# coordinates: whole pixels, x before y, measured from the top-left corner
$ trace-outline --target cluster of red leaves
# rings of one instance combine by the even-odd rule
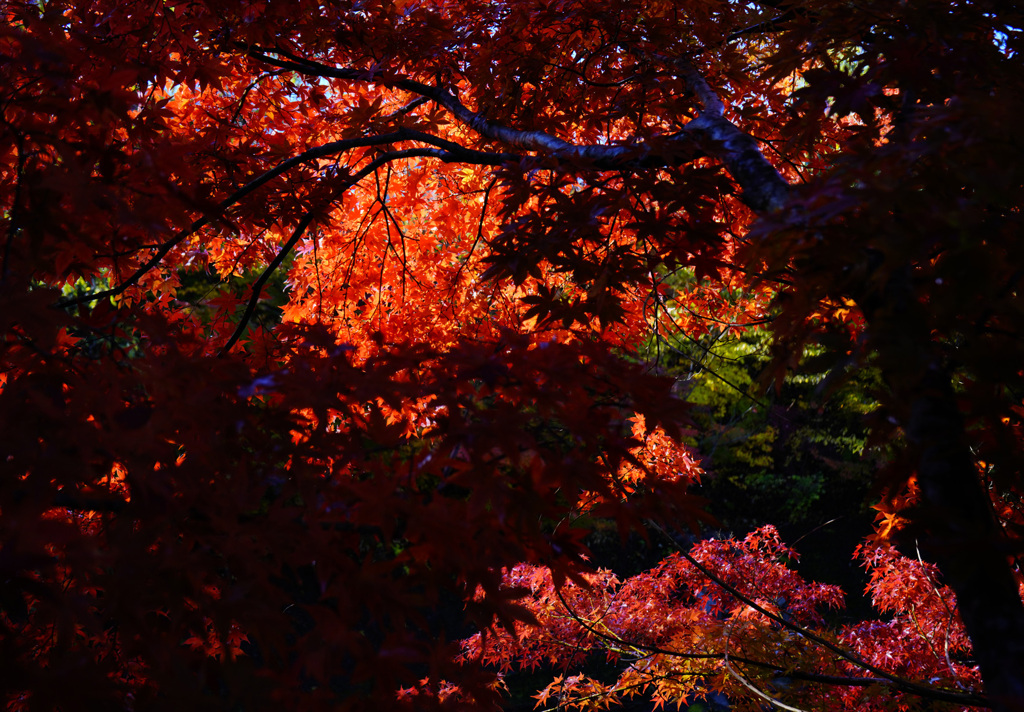
[[[956,609],[956,599],[949,587],[940,584],[937,567],[932,564],[900,555],[893,547],[876,547],[859,548],[857,555],[871,575],[867,591],[873,604],[887,619],[863,622],[845,627],[839,639],[864,659],[875,665],[908,679],[924,680],[950,688],[979,689],[980,683],[977,667],[969,662],[971,647]]]
[[[861,548],[858,556],[871,573],[870,600],[886,618],[846,625],[830,633],[824,612],[843,608],[843,596],[837,587],[805,582],[792,568],[797,554],[782,543],[771,526],[754,531],[742,540],[708,540],[697,543],[687,555],[673,554],[648,572],[620,581],[611,571],[598,571],[559,585],[548,568],[521,564],[506,572],[503,586],[526,596],[523,602],[533,619],[510,627],[497,624],[463,642],[463,660],[484,662],[504,672],[542,668],[565,673],[602,663],[606,672],[598,678],[582,673],[557,675],[537,696],[539,708],[601,709],[635,696],[649,696],[657,706],[690,702],[720,692],[741,709],[757,710],[768,700],[803,709],[836,708],[866,710],[917,709],[920,695],[899,690],[893,682],[917,680],[938,689],[965,693],[979,690],[981,681],[950,589],[938,583],[937,567],[901,555],[893,547]],[[845,658],[814,639],[814,635],[846,652]]]

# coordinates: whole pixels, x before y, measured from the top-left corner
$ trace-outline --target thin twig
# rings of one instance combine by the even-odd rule
[[[806,710],[786,704],[771,696],[761,690],[754,685],[736,670],[732,665],[730,661],[729,648],[729,641],[731,630],[734,620],[730,620],[727,624],[724,630],[724,646],[722,659],[725,668],[732,676],[746,688],[775,707],[786,710],[789,712],[806,712]]]
[[[223,356],[231,349],[245,331],[257,307],[263,288],[272,274],[276,271],[292,248],[297,244],[314,218],[315,214],[312,210],[304,214],[289,239],[253,285],[250,299],[232,335],[217,355]]]

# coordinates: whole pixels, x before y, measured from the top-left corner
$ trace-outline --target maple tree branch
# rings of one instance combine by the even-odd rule
[[[420,96],[399,109],[386,116],[382,117],[381,121],[387,122],[410,113],[420,106],[428,103],[429,99],[423,96]]]
[[[554,63],[548,63],[547,66],[575,75],[585,84],[597,88],[617,88],[623,86],[628,83],[639,80],[641,78],[639,74],[634,74],[613,82],[599,82],[590,80],[586,77],[585,70],[589,63],[589,61],[584,64],[585,69],[582,71],[575,68]]]
[[[293,247],[297,244],[313,220],[315,212],[311,210],[303,215],[290,237],[253,285],[250,299],[240,320],[231,336],[219,352],[219,356],[226,355],[246,330],[259,302],[262,290],[272,274],[277,270]]]
[[[784,673],[785,677],[795,680],[845,687],[894,686],[894,681],[887,677],[842,676],[794,670],[772,663],[730,654],[728,656],[730,660],[743,664]],[[593,635],[603,640],[639,651],[683,659],[722,660],[727,653],[695,653],[671,650],[648,644],[631,642],[598,630],[574,610],[565,599],[560,590],[556,588],[555,593],[563,607],[573,620]],[[989,709],[992,705],[983,698],[968,694],[948,693],[928,688],[927,692],[913,692],[919,696]]]
[[[723,162],[743,191],[743,199],[756,213],[773,212],[780,210],[789,197],[790,187],[788,182],[765,157],[754,138],[740,130],[737,126],[725,117],[725,106],[706,80],[689,61],[680,58],[671,60],[682,78],[698,98],[704,109],[698,117],[686,124],[687,130],[704,134],[707,140],[702,148]]]
[[[109,289],[72,298],[58,300],[54,305],[63,308],[119,295],[135,283],[162,260],[172,249],[204,226],[211,223],[227,209],[243,198],[290,169],[306,161],[346,150],[350,148],[372,146],[401,140],[396,132],[379,136],[363,137],[332,142],[310,149],[280,163],[247,183],[219,203],[216,210],[196,220],[188,227],[180,231],[168,240],[160,244],[153,256],[142,265],[130,276],[118,285]]]
[[[491,122],[479,113],[469,109],[445,88],[428,85],[401,75],[395,75],[375,70],[361,70],[334,67],[298,57],[279,49],[270,50],[289,59],[274,58],[259,48],[245,47],[247,54],[266,63],[311,76],[336,78],[355,81],[373,81],[409,91],[433,100],[482,137],[524,150],[541,152],[560,160],[586,162],[599,169],[622,169],[632,167],[655,167],[668,162],[644,142],[633,145],[574,144],[544,132],[519,130]],[[671,141],[690,147],[696,145],[723,162],[743,191],[743,199],[756,213],[773,212],[782,208],[789,196],[789,184],[764,156],[756,141],[724,116],[724,104],[699,72],[688,61],[654,55],[673,64],[701,102],[704,110],[699,117],[685,124],[682,130],[672,135]]]
[[[675,345],[666,336],[661,336],[658,342],[664,344],[675,354],[688,360],[691,364],[715,377],[742,397],[747,399],[759,407],[766,409],[770,406],[766,403],[726,378],[709,366],[705,359],[697,359]],[[678,325],[673,320],[673,324],[682,336],[704,352],[706,357],[714,357],[710,347],[706,347],[692,336],[688,334]]]
[[[949,670],[953,675],[954,681],[961,690],[966,690],[957,677],[955,668],[949,654],[950,630],[955,621],[955,614],[946,601],[935,582],[931,577],[927,577],[927,582],[947,613],[947,623],[944,628],[944,659]],[[915,539],[915,547],[918,561],[923,567],[924,563],[917,538]],[[929,638],[928,643],[931,648],[931,642]],[[915,626],[917,622],[915,618]]]
[[[586,630],[597,637],[604,640],[649,653],[660,654],[687,659],[721,659],[721,653],[690,653],[665,649],[652,645],[627,641],[617,635],[612,635],[600,631],[595,628],[574,610],[565,599],[559,587],[555,587],[554,592],[564,608],[574,620]]]
[[[696,676],[700,673],[681,672],[677,674],[652,675],[635,683],[621,686],[615,686],[606,692],[600,691],[572,698],[572,704],[603,698],[611,694],[619,694],[633,690],[642,690],[651,684],[659,680],[672,680],[687,676]],[[537,712],[555,712],[563,707],[564,702],[560,700],[554,707],[545,707]],[[550,692],[541,698],[535,695],[538,700],[537,706],[545,703],[550,696]],[[556,679],[552,684],[559,683],[561,679]]]
[[[569,149],[591,148],[575,146],[563,140],[539,131],[520,131],[492,123],[463,105],[453,94],[439,87],[434,87],[410,79],[378,80],[415,93],[434,101],[451,112],[459,120],[473,129],[483,137],[499,141],[508,145],[529,150],[544,150],[554,153],[567,153]],[[305,69],[298,65],[280,61],[260,54],[259,58],[277,66],[287,66],[306,74],[356,80],[371,81],[375,80],[375,76],[344,69],[333,68],[318,64],[316,69]]]
[[[273,76],[278,76],[282,72],[266,72],[256,77],[243,91],[237,103],[237,106],[228,122],[233,126],[244,108],[245,103],[252,90],[265,78]],[[242,123],[245,123],[244,118]]]
[[[726,42],[731,42],[742,37],[755,34],[771,33],[780,32],[785,29],[783,25],[799,15],[805,14],[805,12],[798,12],[796,8],[789,8],[778,15],[772,18],[765,19],[745,28],[733,32],[726,37]],[[777,7],[777,5],[772,5],[772,7]]]
[[[483,202],[480,215],[478,222],[476,236],[467,253],[465,261],[460,264],[452,281],[452,286],[449,290],[449,299],[453,295],[463,272],[466,266],[469,262],[477,246],[483,238],[483,230],[491,192],[498,181],[498,177],[496,174],[489,183],[484,193]]]
[[[544,132],[518,130],[490,121],[480,114],[469,109],[453,94],[445,88],[429,85],[401,75],[396,75],[373,69],[367,70],[334,67],[299,57],[280,49],[264,50],[254,47],[242,47],[249,56],[277,67],[289,69],[308,76],[343,79],[353,81],[374,82],[398,88],[426,97],[446,109],[457,119],[483,137],[520,149],[545,153],[559,160],[587,162],[600,169],[620,169],[632,167],[655,167],[668,163],[643,143],[629,146],[596,144],[574,144]],[[690,146],[692,142],[685,129],[672,139]],[[271,57],[268,51],[288,58]]]
[[[445,161],[452,162],[456,161],[483,165],[502,166],[510,162],[520,160],[520,156],[516,154],[479,151],[475,149],[467,148],[455,142],[414,129],[402,128],[395,131],[402,136],[401,140],[414,140],[441,148],[448,152],[452,156]]]

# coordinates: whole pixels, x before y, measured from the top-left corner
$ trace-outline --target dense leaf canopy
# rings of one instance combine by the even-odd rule
[[[992,1],[556,0],[135,1],[7,1],[0,10],[0,428],[0,634],[5,702],[13,709],[375,709],[499,704],[501,671],[544,664],[564,671],[538,695],[542,706],[603,706],[637,693],[673,705],[702,698],[750,709],[965,707],[1024,710],[1022,437],[1024,425],[1022,90],[1022,13]],[[870,595],[883,618],[834,626],[842,592],[797,575],[794,554],[769,526],[740,539],[706,540],[632,579],[590,567],[584,536],[597,525],[677,541],[710,520],[693,488],[703,477],[686,391],[650,354],[759,330],[774,346],[761,385],[781,387],[789,373],[810,367],[822,401],[851,380],[873,383],[868,443],[886,455],[871,474],[880,500],[878,530],[855,554],[871,573]],[[604,678],[579,672],[597,656],[607,660]]]

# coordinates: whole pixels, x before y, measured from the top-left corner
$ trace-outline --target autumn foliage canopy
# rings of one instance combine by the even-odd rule
[[[441,0],[245,1],[0,1],[0,690],[9,709],[248,710],[492,708],[503,703],[509,673],[550,671],[534,700],[542,709],[703,703],[746,709],[1024,709],[1024,482],[1024,225],[1022,13],[991,1],[791,0]],[[868,572],[875,619],[843,619],[844,592],[796,573],[797,555],[770,525],[736,538],[701,536],[716,526],[693,489],[707,476],[693,447],[686,386],[646,356],[645,343],[769,329],[774,353],[761,385],[769,390],[816,358],[822,399],[859,372],[878,374],[870,438],[886,462],[875,474],[878,527],[853,554]],[[597,526],[681,545],[651,571],[623,578],[594,564],[585,537]]]

